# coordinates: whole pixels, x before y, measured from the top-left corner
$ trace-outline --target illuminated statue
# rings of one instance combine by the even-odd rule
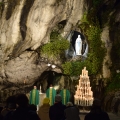
[[[76,55],[81,55],[82,49],[82,40],[79,34],[78,37],[76,40],[75,45],[75,49]]]

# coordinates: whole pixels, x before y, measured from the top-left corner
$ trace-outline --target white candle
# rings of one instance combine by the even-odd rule
[[[91,98],[91,106],[93,103],[93,98]]]
[[[88,76],[88,71],[86,71],[86,76]]]
[[[80,87],[80,83],[81,83],[79,79],[79,85]]]
[[[82,77],[83,75],[83,69],[82,71]]]
[[[93,92],[91,90],[91,95],[93,98]]]
[[[89,105],[89,99],[88,101],[88,107]]]
[[[84,104],[86,107],[86,97],[84,101],[85,101],[85,104]]]
[[[90,87],[90,82],[88,82],[88,87]]]
[[[24,80],[24,85],[26,82],[26,80]]]
[[[80,80],[82,76],[80,74]]]
[[[89,91],[91,91],[91,87],[89,87]]]

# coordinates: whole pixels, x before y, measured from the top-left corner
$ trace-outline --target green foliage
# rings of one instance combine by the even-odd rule
[[[87,14],[86,11],[83,15],[83,16],[81,20],[81,24],[77,26],[79,26],[84,32],[89,26],[89,22],[87,18]]]
[[[101,37],[101,31],[98,20],[97,19],[94,15],[93,18],[94,16],[93,20],[91,16],[91,19],[89,19],[90,21],[86,23],[87,25],[88,26],[83,28],[85,28],[84,31],[84,32],[87,37],[89,45],[90,46],[89,49],[90,52],[88,57],[87,60],[87,65],[89,66],[91,73],[91,74],[95,74],[99,72],[100,72],[102,65],[103,60],[105,56],[106,50],[103,43],[102,44]],[[90,17],[90,14],[89,15]],[[87,20],[87,17],[86,18]]]
[[[98,4],[99,6],[102,0],[93,0],[93,6],[96,6],[97,8]]]
[[[82,19],[81,20],[82,23],[86,23],[89,24],[89,21],[87,19],[87,15],[86,11],[83,15]]]
[[[74,61],[70,62],[64,62],[66,63],[62,65],[63,71],[64,69],[64,74],[66,74],[72,76],[78,76],[83,68],[84,66],[84,62],[77,61],[73,62]]]
[[[63,39],[59,33],[58,30],[53,30],[50,35],[50,42],[53,42],[57,40],[62,40]]]
[[[90,61],[92,68],[92,70],[91,70],[93,74],[94,74],[100,71],[101,70],[100,68],[102,67],[102,63],[105,55],[106,49],[105,51],[104,45],[101,40],[100,38],[101,32],[100,28],[98,27],[100,26],[91,26],[86,32],[86,34],[88,37],[90,48],[90,54],[88,58],[88,61]]]
[[[56,59],[62,57],[60,58],[64,57],[65,50],[69,48],[69,42],[60,35],[57,31],[53,31],[50,36],[50,42],[42,46],[41,51],[41,56],[51,59]]]
[[[64,74],[66,74],[72,76],[76,76],[80,75],[80,73],[85,66],[86,66],[87,70],[89,71],[89,75],[96,74],[98,73],[101,67],[100,66],[99,59],[93,56],[95,56],[95,55],[91,53],[92,54],[89,54],[87,59],[84,61],[70,61],[66,62],[62,65],[63,71],[64,69]]]
[[[109,83],[106,89],[107,89],[107,92],[112,91],[120,90],[120,73],[115,74],[112,78],[112,81]]]
[[[0,6],[4,4],[4,2],[0,2]]]

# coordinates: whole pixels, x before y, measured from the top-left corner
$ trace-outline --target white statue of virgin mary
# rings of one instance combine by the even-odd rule
[[[82,40],[79,34],[78,37],[76,40],[75,45],[75,49],[76,55],[83,55],[81,54],[82,48]]]

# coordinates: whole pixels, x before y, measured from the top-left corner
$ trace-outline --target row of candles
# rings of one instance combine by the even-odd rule
[[[90,82],[80,82],[80,79],[79,82],[79,87],[82,87],[80,86],[85,87],[90,87]]]
[[[86,70],[86,66],[82,71],[82,75],[79,75],[84,77],[87,76],[88,78],[88,71]]]
[[[81,105],[87,106],[91,106],[93,102],[93,92],[91,91],[88,92],[90,93],[80,92],[82,91],[78,92],[76,90],[76,95],[74,96],[75,100],[75,104],[79,105],[83,106]]]
[[[89,88],[85,87],[85,88],[80,87],[82,88],[78,89],[77,88],[76,94],[79,95],[83,94],[84,95],[88,95],[93,96],[93,92],[91,91],[91,87]]]
[[[93,100],[93,98],[87,98],[83,97],[79,98],[78,96],[78,99],[75,99],[75,103],[76,105],[85,106],[92,106]],[[77,98],[77,97],[76,96],[76,98]]]

